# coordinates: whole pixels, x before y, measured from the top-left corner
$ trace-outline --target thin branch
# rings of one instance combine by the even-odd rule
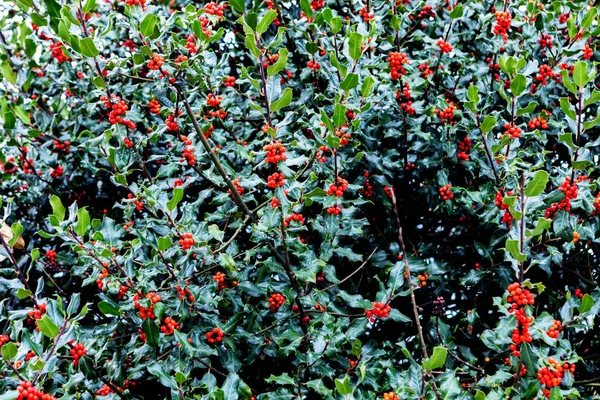
[[[337,283],[331,285],[321,290],[318,291],[320,292],[327,291],[327,290],[332,288],[341,284],[349,279],[363,268],[378,249],[377,246],[371,253],[365,261],[354,271],[349,275]]]

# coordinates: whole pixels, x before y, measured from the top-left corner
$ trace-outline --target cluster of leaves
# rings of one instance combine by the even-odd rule
[[[596,8],[581,0],[566,2],[391,1],[341,2],[319,0],[292,2],[234,0],[222,3],[119,1],[17,0],[0,4],[0,186],[2,217],[0,264],[0,399],[27,399],[28,387],[56,398],[331,399],[474,399],[592,398],[598,395],[600,342],[594,320],[600,308],[598,284],[600,232],[599,107],[596,42],[600,34]]]

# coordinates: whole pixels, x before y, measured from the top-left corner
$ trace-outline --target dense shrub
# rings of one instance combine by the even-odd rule
[[[594,319],[600,309],[600,292],[597,285],[600,243],[598,169],[600,107],[595,46],[600,32],[596,10],[586,2],[524,2],[310,1],[290,2],[233,0],[229,3],[118,1],[19,0],[1,3],[0,159],[3,220],[0,278],[1,399],[102,398],[141,399],[529,399],[598,398],[600,342]]]

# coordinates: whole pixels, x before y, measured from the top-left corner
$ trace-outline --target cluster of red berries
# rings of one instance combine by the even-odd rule
[[[581,299],[584,297],[584,293],[580,290],[582,289],[577,288],[575,291],[574,295]]]
[[[505,44],[508,40],[507,33],[510,28],[512,21],[511,15],[509,11],[496,11],[495,13],[496,23],[493,29],[493,33],[496,35],[501,35],[504,39]]]
[[[577,243],[578,242],[580,238],[580,234],[576,231],[574,231],[572,237],[573,235],[572,241],[573,243]]]
[[[138,200],[137,197],[134,203],[136,207],[136,210],[139,211],[143,210],[144,207],[143,198],[139,198]],[[129,195],[128,193],[128,199],[130,199],[130,200],[135,198],[134,194],[130,193]]]
[[[159,114],[161,109],[160,103],[159,103],[157,99],[152,99],[147,105],[149,108],[149,112],[155,114]]]
[[[347,189],[348,183],[348,181],[340,177],[338,177],[336,183],[330,185],[330,186],[327,192],[328,195],[334,195],[338,197],[342,197],[344,193]]]
[[[53,142],[55,149],[59,151],[64,151],[65,153],[69,153],[70,151],[70,141],[65,141],[61,143],[61,142],[55,139]]]
[[[319,150],[315,155],[316,158],[318,162],[322,163],[327,161],[327,158],[330,153],[331,155],[331,149],[330,149],[326,146],[320,146]]]
[[[433,11],[433,7],[430,5],[424,5],[417,16],[419,19],[423,19],[428,18],[435,17],[435,12]]]
[[[284,146],[281,142],[281,139],[279,141],[268,144],[262,148],[267,152],[265,162],[268,163],[276,164],[280,161],[286,161],[286,153],[285,155],[286,150]]]
[[[32,383],[28,381],[20,383],[17,387],[18,394],[15,400],[57,400],[54,396],[49,395],[34,387]]]
[[[114,392],[112,388],[109,385],[105,384],[97,391],[96,392],[96,396],[107,396]],[[128,2],[132,0],[127,0]],[[136,0],[134,1],[138,1],[140,0]],[[146,0],[142,0],[144,1]]]
[[[178,131],[179,129],[179,127],[174,115],[169,115],[165,123],[167,127],[167,130],[172,132],[174,131]]]
[[[417,277],[417,278],[419,282],[419,287],[421,287],[421,288],[427,285],[427,279],[429,278],[429,274],[425,272],[423,274],[419,274]]]
[[[426,79],[427,79],[431,74],[432,76],[434,71],[430,68],[429,67],[428,62],[424,62],[417,67],[420,72],[420,76]]]
[[[525,313],[524,308],[520,308],[515,311],[515,316],[517,319],[517,323],[515,328],[512,333],[511,338],[513,342],[510,346],[510,350],[515,357],[520,357],[520,352],[517,347],[524,342],[531,343],[532,339],[529,328],[533,321],[533,317],[527,316]]]
[[[175,332],[174,331],[179,329],[181,325],[177,323],[174,319],[170,317],[166,317],[164,320],[163,324],[161,326],[161,332],[162,332],[166,335],[171,335]]]
[[[557,339],[562,329],[562,326],[561,321],[557,320],[553,320],[553,324],[546,332],[549,337]]]
[[[38,305],[34,305],[34,309],[28,312],[28,316],[34,319],[34,320],[38,320],[42,319],[42,316],[47,312],[47,308],[46,303],[39,303]]]
[[[218,290],[220,291],[226,288],[227,288],[226,278],[224,274],[220,272],[217,272],[211,279],[217,281],[218,286],[217,289]]]
[[[544,64],[539,67],[539,71],[537,75],[535,76],[535,80],[545,86],[549,83],[548,82],[547,79],[551,79],[556,78],[559,76],[553,73],[551,66]]]
[[[30,350],[26,355],[24,359],[25,361],[29,361],[36,356],[36,353],[34,351]],[[0,340],[0,342],[0,347],[2,344]]]
[[[530,130],[541,129],[548,129],[548,126],[547,121],[539,117],[535,117],[528,123],[528,127]]]
[[[117,293],[117,297],[120,299],[123,299],[126,295],[129,288],[128,287],[124,285],[120,285],[118,295]]]
[[[197,49],[195,41],[195,35],[191,34],[187,36],[186,43],[184,47],[188,50],[188,53],[193,54],[197,53]],[[185,61],[188,59],[186,56],[183,56],[179,55],[175,62],[178,63]]]
[[[453,120],[454,116],[454,113],[457,108],[457,106],[451,101],[447,101],[448,105],[444,110],[436,109],[434,112],[438,117],[442,123],[446,124],[455,125],[456,121]]]
[[[523,130],[516,126],[515,127],[514,123],[505,123],[504,126],[504,131],[503,136],[505,137],[509,137],[510,139],[511,140],[520,138],[522,131]]]
[[[179,162],[183,162],[187,161],[187,163],[191,166],[195,165],[196,161],[196,158],[194,152],[194,147],[192,146],[186,146],[183,151],[182,156],[182,157]]]
[[[374,19],[374,13],[370,13],[367,5],[364,5],[359,11],[359,16],[363,18],[364,22],[368,23],[370,21]]]
[[[311,69],[314,71],[319,70],[321,67],[319,63],[317,61],[313,60],[309,60],[307,63],[307,68]]]
[[[243,194],[245,190],[240,184],[240,182],[239,184],[240,178],[235,178],[232,182],[238,194]],[[229,194],[232,195],[234,194],[230,191],[232,190],[228,190]]]
[[[593,51],[590,46],[586,44],[584,48],[583,50],[582,48],[582,59],[591,59],[593,55]]]
[[[282,294],[278,293],[274,293],[276,294],[272,294],[268,300],[270,312],[274,313],[278,311],[281,306],[285,303],[285,298]]]
[[[232,76],[227,76],[224,81],[224,85],[227,87],[234,87],[236,84],[236,77]]]
[[[206,4],[204,8],[204,12],[207,14],[214,15],[220,17],[224,16],[224,10],[227,5],[226,1],[225,3],[216,4],[215,2],[211,2],[207,4]]]
[[[151,58],[151,59],[148,63],[148,69],[153,70],[158,70],[161,68],[164,63],[164,58],[158,54],[154,53]]]
[[[73,60],[69,57],[68,57],[64,51],[64,45],[60,42],[57,42],[50,44],[51,57],[55,59],[58,63],[62,63]]]
[[[537,377],[541,384],[546,387],[542,391],[545,397],[550,398],[550,390],[547,388],[551,388],[559,386],[562,382],[563,377],[565,372],[569,371],[574,374],[575,368],[574,364],[565,363],[561,365],[559,362],[549,357],[548,362],[551,367],[544,367],[538,370]]]
[[[62,176],[63,176],[64,171],[63,167],[59,165],[55,168],[51,169],[50,174],[50,176],[54,179],[56,179]]]
[[[181,234],[181,238],[179,241],[180,247],[181,245],[182,250],[187,250],[192,247],[195,243],[192,233],[183,233]]]
[[[213,107],[218,107],[222,101],[222,96],[218,95],[219,96],[215,96],[213,93],[209,93],[206,99],[206,102],[208,106]]]
[[[541,34],[539,39],[538,42],[540,45],[541,49],[546,49],[544,48],[552,49],[553,45],[551,36],[547,34]]]
[[[285,183],[285,180],[283,174],[279,172],[276,172],[268,176],[267,187],[271,189],[274,189],[278,187],[283,187]]]
[[[458,148],[459,152],[457,153],[457,157],[459,161],[460,162],[469,160],[469,156],[468,153],[470,149],[472,144],[469,138],[465,137],[459,144]]]
[[[404,69],[404,65],[409,64],[409,61],[405,53],[395,52],[391,52],[388,56],[387,60],[389,63],[391,70],[391,79],[394,80],[400,79],[402,76],[406,74],[406,70]]]
[[[102,290],[103,288],[103,279],[109,276],[109,272],[107,268],[103,268],[96,281],[97,286],[99,290]]]
[[[399,400],[399,397],[393,392],[386,392],[388,393],[384,393],[382,400]]]
[[[369,178],[369,172],[365,172],[364,175],[365,178],[363,186],[361,189],[361,193],[366,197],[368,198],[372,196],[374,192],[374,188],[372,184],[370,183]]]
[[[81,343],[73,344],[74,340],[72,340],[68,343],[72,346],[69,351],[71,355],[73,358],[73,365],[77,366],[79,362],[79,358],[87,354],[87,352],[83,344]]]
[[[451,184],[447,184],[447,185],[440,187],[438,191],[440,196],[444,201],[449,200],[454,198],[454,196],[451,190],[452,185]]]
[[[289,224],[293,221],[299,222],[302,225],[304,225],[304,218],[302,214],[296,213],[292,213],[291,215],[284,220],[284,225],[285,227],[289,227]]]
[[[146,0],[125,0],[126,4],[130,6],[140,5],[142,6],[142,10],[146,10],[145,9]]]
[[[211,344],[217,344],[222,342],[224,334],[222,330],[218,328],[214,328],[214,329],[206,333],[207,342]]]
[[[553,218],[560,209],[564,210],[569,212],[571,208],[571,200],[576,199],[578,195],[578,191],[577,184],[584,180],[590,180],[586,176],[580,175],[576,180],[574,184],[571,184],[571,180],[570,177],[566,177],[564,181],[558,189],[565,194],[565,198],[558,202],[552,203],[552,205],[547,208],[545,212],[545,218]]]
[[[386,304],[379,302],[372,302],[372,310],[365,310],[366,316],[371,322],[375,322],[375,317],[379,318],[384,319],[388,317],[391,310],[391,306],[386,303]]]
[[[332,214],[336,216],[340,214],[342,211],[342,206],[340,205],[336,206],[331,206],[326,209],[327,214]]]
[[[10,341],[10,337],[7,335],[0,335],[0,347],[9,342]]]
[[[110,99],[106,96],[103,96],[99,99],[104,102],[107,109],[110,110],[108,117],[109,122],[114,125],[118,124],[122,124],[133,130],[135,129],[135,124],[130,120],[126,119],[122,117],[129,109],[127,104],[118,96],[113,94]]]
[[[437,42],[438,47],[440,48],[440,52],[443,53],[449,53],[451,52],[453,48],[451,44],[447,42],[442,39],[439,39]]]
[[[128,138],[130,137],[126,137],[123,139],[123,143],[129,148],[133,147],[134,143]]]
[[[179,294],[179,298],[181,302],[185,299],[186,299],[192,303],[195,299],[191,292],[187,287],[183,288],[182,288],[178,285],[176,285],[175,288]]]
[[[509,296],[507,298],[507,302],[512,303],[512,308],[513,310],[523,306],[530,305],[534,305],[534,297],[532,293],[527,289],[522,287],[518,282],[514,282],[508,286],[507,291],[509,292]]]
[[[148,308],[141,306],[139,302],[140,296],[136,293],[132,299],[135,309],[139,309],[140,313],[140,318],[145,319],[155,319],[156,317],[154,313],[154,304],[162,300],[161,296],[153,292],[147,293],[144,297],[150,299],[151,302]]]
[[[407,113],[407,114],[411,116],[415,114],[415,110],[412,106],[413,102],[410,99],[411,95],[410,86],[405,81],[404,86],[402,93],[396,90],[396,97],[400,102],[400,109]],[[402,102],[401,100],[403,96],[406,101]]]

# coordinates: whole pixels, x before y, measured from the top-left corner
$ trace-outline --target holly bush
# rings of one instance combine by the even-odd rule
[[[2,218],[0,281],[0,399],[463,399],[552,399],[599,398],[600,342],[595,318],[600,310],[598,280],[600,245],[600,151],[598,70],[598,10],[587,1],[421,1],[413,0],[336,2],[332,0],[206,2],[126,0],[17,0],[0,4],[0,133],[0,179]]]

